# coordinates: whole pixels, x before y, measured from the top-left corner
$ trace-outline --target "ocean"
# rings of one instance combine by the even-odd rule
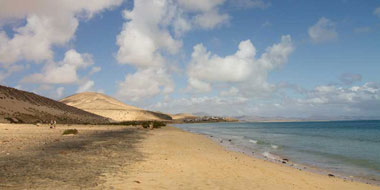
[[[345,176],[374,181],[377,184],[380,180],[380,121],[330,121],[328,122],[271,122],[265,123],[261,122],[245,123],[219,123],[185,124],[176,124],[175,126],[191,132],[212,136],[214,140],[227,142],[237,150],[245,152],[252,152],[259,157],[287,158],[292,162],[337,173]]]

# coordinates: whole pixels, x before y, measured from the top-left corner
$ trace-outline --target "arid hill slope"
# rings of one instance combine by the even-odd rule
[[[177,113],[179,114],[174,114],[170,116],[174,119],[172,120],[179,120],[190,119],[194,119],[199,117],[189,113]]]
[[[0,84],[0,122],[14,122],[33,123],[42,122],[46,123],[51,121],[49,120],[55,120],[59,123],[75,123],[79,124],[86,123],[108,123],[109,119],[82,110],[51,99],[28,92],[19,90],[13,88],[2,86]]]
[[[151,120],[172,120],[171,116],[161,113],[144,110],[143,109],[128,105],[104,94],[92,92],[84,92],[67,97],[59,101],[65,104],[79,108],[92,113],[113,119],[115,121],[131,121],[136,120],[140,121]]]

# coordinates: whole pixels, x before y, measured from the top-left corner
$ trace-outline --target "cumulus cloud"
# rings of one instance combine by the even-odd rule
[[[93,62],[91,55],[87,54],[81,54],[72,49],[66,52],[63,60],[57,63],[51,62],[46,63],[43,69],[42,73],[37,73],[27,76],[21,80],[25,83],[35,83],[56,84],[72,84],[78,82],[79,78],[77,74],[77,70],[80,69],[86,68],[94,63]]]
[[[148,0],[135,0],[133,9],[124,11],[124,18],[128,21],[124,24],[122,32],[117,36],[117,45],[120,47],[117,56],[119,63],[126,64],[130,64],[141,67],[160,66],[166,61],[162,55],[162,51],[172,54],[177,53],[182,44],[181,40],[172,36],[169,29],[174,29],[176,36],[180,36],[184,32],[190,30],[193,26],[197,24],[203,28],[210,29],[226,21],[230,17],[226,14],[219,14],[218,6],[224,3],[224,0],[197,1],[183,0],[176,1],[162,0],[158,1]]]
[[[78,26],[79,18],[89,19],[95,14],[105,9],[114,7],[120,4],[123,0],[97,0],[89,2],[83,0],[79,1],[75,0],[58,0],[54,1],[46,0],[31,0],[29,1],[17,0],[5,1],[1,3],[0,10],[0,26],[14,20],[22,20],[26,19],[25,25],[14,28],[14,33],[13,37],[9,37],[5,32],[0,30],[0,64],[4,65],[8,65],[21,60],[28,60],[38,62],[46,60],[51,60],[53,56],[52,46],[57,45],[63,45],[73,38],[75,32]]]
[[[194,28],[210,29],[218,26],[223,23],[227,22],[229,15],[220,13],[219,8],[226,0],[211,0],[207,1],[193,0],[180,0],[176,1],[164,0],[135,0],[133,9],[124,11],[124,17],[126,21],[121,32],[117,37],[117,44],[119,47],[116,57],[120,64],[129,64],[137,67],[137,72],[126,76],[125,81],[119,84],[119,88],[117,94],[124,99],[138,101],[142,99],[137,97],[151,97],[158,94],[167,94],[171,92],[174,86],[168,73],[168,68],[172,68],[168,64],[167,55],[176,55],[182,46],[181,36],[186,32]],[[157,81],[148,81],[142,78],[146,77]],[[133,82],[133,80],[141,80],[137,82]],[[202,85],[199,81],[197,85]]]
[[[324,17],[323,17],[319,19],[317,23],[309,28],[308,33],[311,40],[315,43],[321,43],[326,42],[337,39],[338,35],[338,32],[337,34],[335,23],[328,19]]]
[[[201,44],[195,46],[192,54],[192,58],[188,67],[187,72],[189,79],[189,86],[194,89],[201,91],[210,91],[211,89],[210,85],[214,83],[223,83],[238,84],[240,91],[244,91],[247,95],[252,93],[248,91],[256,91],[268,89],[270,85],[266,82],[267,73],[283,64],[287,61],[288,57],[294,48],[292,44],[290,36],[282,36],[281,42],[270,47],[261,55],[259,59],[256,58],[256,49],[253,45],[250,40],[240,42],[239,47],[235,54],[223,57],[216,55],[214,55],[210,52]]]
[[[356,119],[359,116],[367,116],[379,119],[380,109],[380,83],[369,82],[362,85],[347,87],[343,87],[335,85],[321,85],[310,90],[306,90],[295,97],[283,96],[279,98],[271,98],[270,101],[261,101],[255,102],[250,98],[239,96],[239,89],[231,88],[221,93],[220,96],[206,96],[183,98],[173,100],[165,102],[159,102],[149,108],[159,110],[167,110],[172,113],[191,112],[189,113],[204,112],[215,115],[223,115],[236,116],[243,115],[262,116],[279,117],[277,116],[316,119],[342,119],[342,116],[355,116]]]
[[[206,1],[202,0],[178,0],[179,5],[187,10],[194,11],[209,11],[215,9],[215,7],[216,7],[224,3],[226,1],[224,0],[210,0]]]
[[[256,55],[256,50],[250,41],[246,40],[247,41],[242,41],[239,45],[239,50],[233,55],[222,57],[216,55],[212,55],[211,52],[207,52],[206,48],[201,44],[195,45],[192,55],[192,59],[188,71],[190,78],[200,79],[207,81],[236,82],[242,81],[247,79],[252,71],[251,65],[253,64],[255,53]]]
[[[91,91],[95,83],[93,82],[95,81],[89,80],[87,81],[86,81],[78,87],[77,91],[75,92],[78,93],[84,92]]]
[[[380,18],[380,7],[378,7],[374,10],[373,14],[379,18]]]
[[[195,14],[195,15],[191,20],[187,21],[193,25],[198,26],[205,29],[211,29],[225,23],[230,19],[229,15],[224,13],[220,13],[219,6],[220,6],[225,3],[225,0],[210,0],[206,1],[198,0],[178,0],[179,8],[183,10],[182,11],[186,13]]]
[[[266,0],[233,0],[235,1],[230,1],[235,7],[242,8],[262,8],[262,9],[266,8],[270,6],[270,3],[265,1]]]
[[[56,98],[61,98],[63,96],[64,92],[64,87],[58,87],[56,90]]]
[[[92,67],[90,73],[89,71],[89,75],[91,75],[101,71],[101,67],[95,66],[96,67]]]
[[[334,85],[327,85],[318,86],[313,90],[308,93],[306,98],[297,100],[300,104],[307,104],[315,106],[321,106],[325,107],[334,106],[338,106],[338,108],[353,112],[360,113],[367,113],[370,111],[375,111],[374,115],[380,113],[379,104],[380,106],[380,85],[372,82],[368,82],[361,86],[354,86],[345,88]]]
[[[170,93],[174,90],[174,85],[170,77],[164,69],[158,69],[151,68],[139,70],[135,73],[131,75],[127,75],[124,81],[119,83],[119,88],[116,95],[122,99],[134,101],[139,101],[144,99],[153,97],[156,95],[161,94],[166,95]]]
[[[168,1],[148,1],[136,0],[134,3],[134,7],[132,11],[125,10],[124,16],[127,21],[124,25],[122,32],[117,36],[117,43],[120,47],[117,56],[119,63],[126,64],[131,64],[139,67],[160,66],[164,63],[164,59],[160,51],[164,50],[172,54],[176,53],[182,45],[181,41],[174,39],[169,32],[167,28],[168,22],[173,19],[172,12],[176,10],[172,8],[173,5]]]
[[[304,117],[312,119],[342,119],[342,116],[353,116],[350,118],[364,118],[361,116],[365,116],[379,119],[380,109],[380,84],[372,82],[368,82],[362,85],[359,85],[343,87],[338,85],[320,85],[311,90],[307,90],[295,97],[284,96],[279,99],[275,99],[268,102],[255,105],[251,107],[252,114],[257,114],[275,116],[299,117]]]
[[[215,96],[203,96],[201,97],[182,98],[164,102],[159,102],[153,105],[149,108],[153,110],[166,110],[171,113],[184,113],[184,112],[188,113],[205,112],[209,114],[216,115],[237,115],[242,114],[247,112],[246,108],[248,101],[248,99],[240,97],[228,98],[221,97]]]
[[[214,28],[219,25],[225,23],[229,20],[229,15],[227,14],[220,14],[217,10],[213,10],[197,15],[195,18],[195,23],[199,25],[201,27],[205,29],[210,29]]]
[[[221,97],[222,96],[228,96],[226,97],[231,96],[237,96],[239,93],[239,89],[236,88],[236,87],[232,87],[227,90],[223,91],[220,92]]]
[[[25,69],[26,68],[22,65],[18,65],[14,64],[15,65],[11,65],[7,67],[3,70],[0,70],[0,83],[2,83],[5,79],[11,75],[16,72],[18,72]]]

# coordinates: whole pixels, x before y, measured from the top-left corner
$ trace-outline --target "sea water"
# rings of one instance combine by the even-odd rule
[[[222,141],[231,139],[231,144],[239,149],[252,151],[257,155],[261,155],[267,157],[274,155],[291,160],[292,162],[319,168],[349,176],[353,176],[365,179],[374,180],[378,183],[380,179],[380,121],[331,121],[327,122],[272,122],[264,123],[260,122],[248,123],[215,123],[193,124],[178,124],[174,126],[193,132],[212,136]]]

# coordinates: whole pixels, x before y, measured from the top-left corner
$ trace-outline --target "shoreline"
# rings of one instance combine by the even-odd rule
[[[17,125],[9,124],[0,124],[0,142],[2,149],[0,153],[0,188],[5,189],[118,189],[243,189],[249,188],[254,189],[341,189],[353,190],[380,189],[380,187],[354,181],[353,182],[334,177],[330,177],[296,169],[291,167],[252,157],[242,153],[228,150],[207,136],[189,132],[175,127],[170,126],[152,130],[148,130],[141,127],[123,126],[69,125],[57,125],[57,129],[49,129],[48,125],[39,126],[24,124]],[[78,135],[68,136],[61,136],[64,129],[78,128]]]
[[[278,153],[274,153],[270,151],[266,152],[256,152],[256,150],[246,147],[246,145],[238,144],[233,144],[235,136],[226,137],[228,136],[218,136],[218,134],[212,134],[211,132],[203,133],[200,131],[173,126],[182,130],[192,133],[201,135],[206,137],[217,143],[221,146],[225,147],[227,150],[242,153],[248,156],[252,157],[256,159],[266,160],[280,165],[285,165],[296,169],[303,170],[321,175],[331,176],[335,177],[350,181],[354,181],[367,184],[375,185],[380,187],[380,177],[377,175],[365,175],[365,173],[359,175],[352,173],[349,171],[339,171],[338,168],[336,170],[327,168],[322,166],[315,165],[302,163],[302,160],[295,161],[290,159],[286,156],[282,155]],[[335,122],[333,121],[322,121],[325,122]],[[369,121],[375,121],[374,119]],[[252,123],[251,121],[247,123]],[[275,149],[277,149],[277,144]],[[283,162],[285,158],[285,163]],[[253,143],[256,144],[256,142]]]
[[[358,182],[373,185],[380,187],[380,181],[366,178],[362,177],[358,177],[350,176],[350,174],[342,172],[329,170],[321,167],[313,166],[292,161],[288,159],[281,155],[276,154],[269,152],[270,156],[266,156],[259,154],[254,153],[250,150],[242,148],[237,147],[230,142],[229,139],[225,139],[212,136],[212,135],[193,132],[184,130],[184,131],[204,136],[210,139],[216,143],[230,151],[242,153],[253,158],[267,161],[271,162],[275,164],[282,165],[297,169],[301,171],[311,172],[320,175],[327,176],[332,175],[343,180],[354,182]],[[272,156],[272,158],[269,157]]]
[[[169,126],[161,129],[150,131],[151,136],[142,143],[140,151],[146,156],[147,160],[135,164],[131,167],[122,169],[122,171],[134,171],[128,174],[115,176],[111,174],[106,174],[104,188],[112,187],[114,189],[123,189],[127,188],[134,189],[157,189],[161,188],[166,189],[245,189],[248,187],[254,189],[380,189],[379,186],[322,175],[294,168],[249,156],[244,153],[228,150],[207,136],[190,132],[173,126]]]

